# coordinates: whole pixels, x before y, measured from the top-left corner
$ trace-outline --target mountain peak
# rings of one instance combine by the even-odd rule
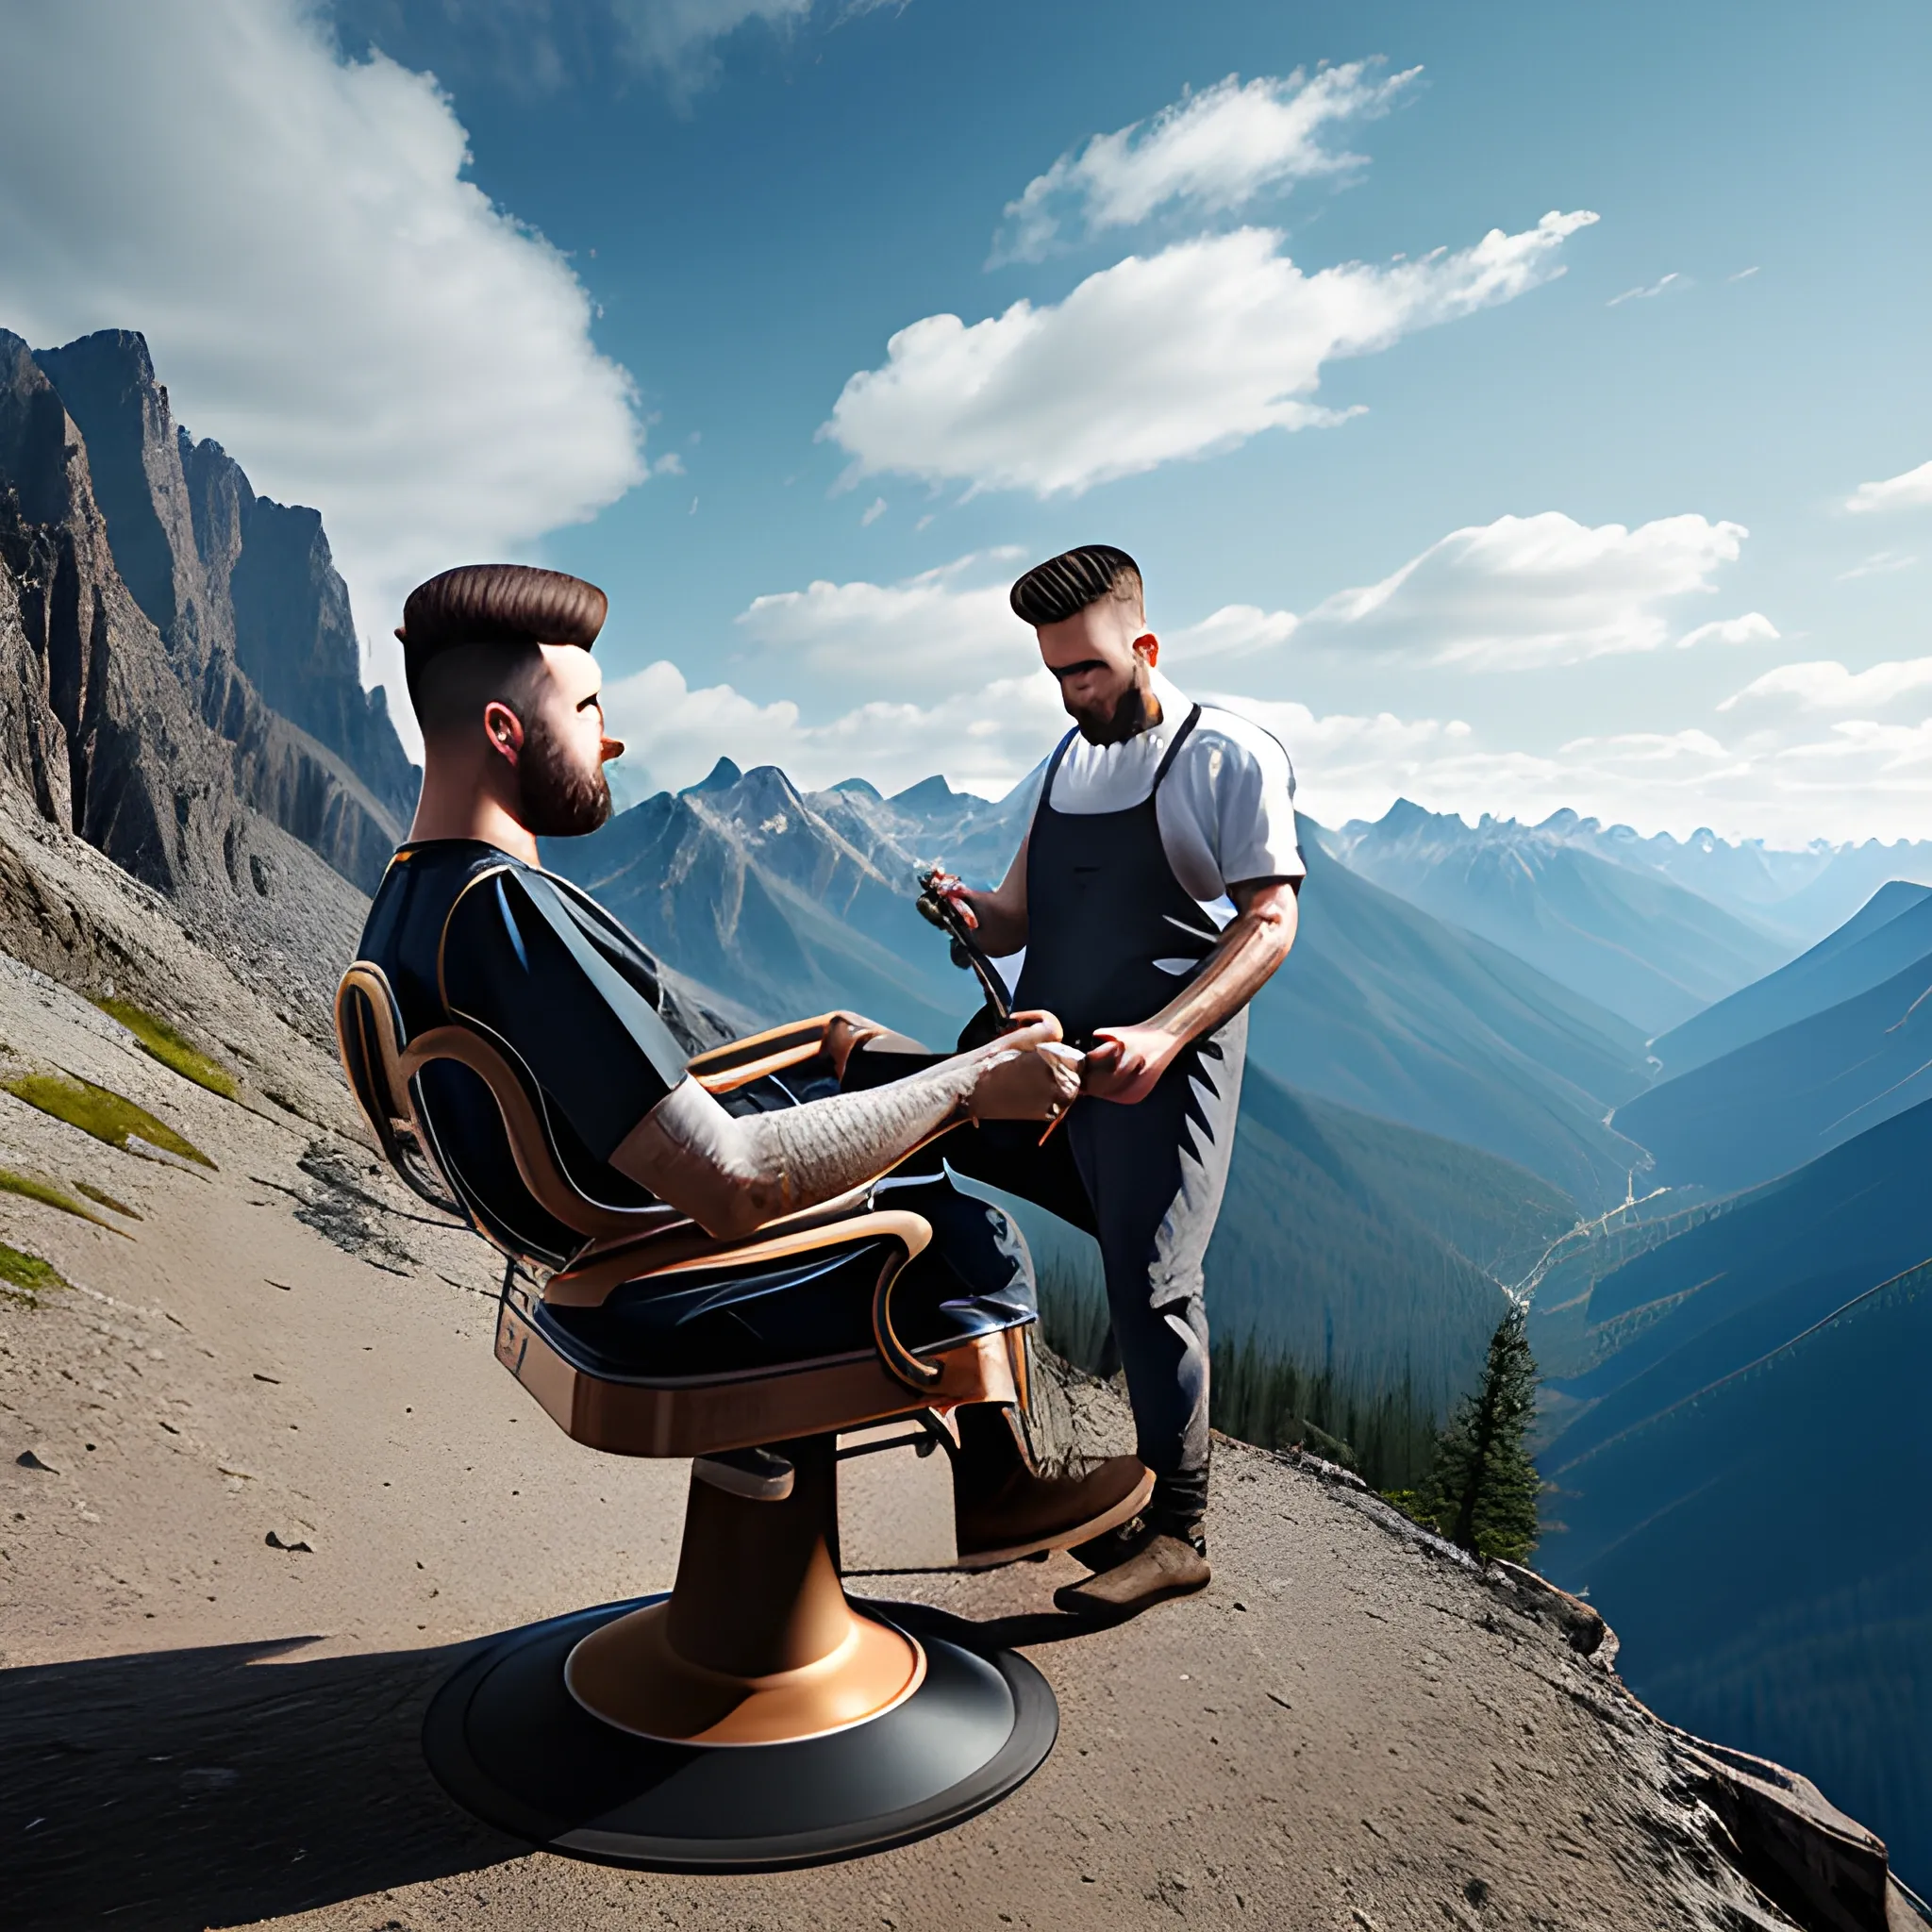
[[[686,789],[684,795],[704,794],[729,790],[740,782],[743,775],[741,769],[728,757],[721,756],[704,779]]]
[[[962,795],[954,791],[942,775],[935,774],[891,795],[891,802],[915,811],[929,811],[945,808],[957,803]]]

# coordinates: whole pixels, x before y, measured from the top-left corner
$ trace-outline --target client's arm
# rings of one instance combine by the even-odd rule
[[[745,1116],[730,1115],[693,1080],[686,1080],[655,1107],[612,1153],[612,1165],[722,1239],[740,1239],[774,1219],[815,1206],[876,1176],[953,1121],[963,1119],[1052,1119],[1078,1092],[1078,1056],[1058,1046],[1058,1024],[1047,1019],[882,1088],[833,1096],[791,1108]]]

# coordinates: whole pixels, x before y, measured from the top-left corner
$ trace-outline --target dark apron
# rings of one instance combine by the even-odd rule
[[[1201,715],[1196,704],[1167,751],[1145,800],[1124,810],[1088,814],[1058,812],[1050,802],[1055,778],[1074,734],[1063,738],[1047,769],[1030,832],[1026,876],[1028,943],[1014,1000],[1016,1010],[1043,1009],[1058,1015],[1069,1041],[1086,1039],[1099,1027],[1141,1024],[1174,1000],[1220,941],[1212,922],[1174,876],[1161,840],[1157,807],[1159,787]],[[1191,961],[1186,973],[1174,973],[1155,964],[1159,959]]]

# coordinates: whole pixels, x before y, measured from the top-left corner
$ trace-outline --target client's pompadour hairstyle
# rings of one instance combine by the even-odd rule
[[[1110,596],[1139,604],[1143,592],[1140,568],[1129,554],[1112,545],[1093,544],[1074,548],[1032,568],[1012,586],[1010,607],[1022,621],[1037,628],[1062,622],[1091,605]]]
[[[460,645],[557,643],[591,647],[608,613],[608,598],[600,589],[574,575],[527,566],[487,563],[453,568],[418,586],[406,600],[403,625],[397,629],[411,676],[441,652]]]

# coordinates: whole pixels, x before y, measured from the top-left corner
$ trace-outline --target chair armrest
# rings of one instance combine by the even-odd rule
[[[823,1051],[825,1036],[836,1015],[830,1012],[774,1028],[711,1049],[690,1059],[687,1072],[712,1094],[723,1093],[814,1058]]]

